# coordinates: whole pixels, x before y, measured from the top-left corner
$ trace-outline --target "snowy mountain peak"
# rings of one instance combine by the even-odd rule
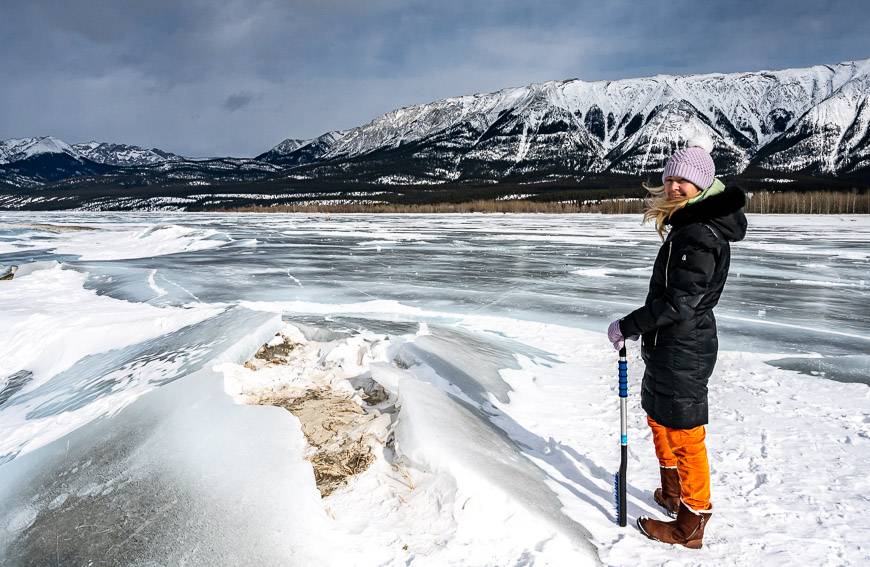
[[[46,136],[37,140],[25,150],[25,154],[29,156],[44,153],[67,153],[73,156],[76,152],[70,145],[63,141],[51,136]]]
[[[305,145],[311,141],[310,139],[297,139],[289,138],[284,140],[273,148],[274,151],[283,152],[290,152],[295,150],[300,147]]]
[[[78,160],[82,157],[67,143],[57,138],[50,136],[36,137],[17,139],[11,139],[0,141],[0,164],[5,163],[10,163],[43,154],[66,154]]]
[[[161,163],[168,161],[176,161],[184,159],[177,155],[154,148],[148,149],[133,145],[91,141],[86,143],[72,145],[74,149],[86,158],[101,164],[120,166],[130,166],[149,165]]]
[[[71,145],[57,138],[51,136],[0,140],[0,164],[10,163],[45,154],[65,154],[79,161],[86,159],[101,164],[119,166],[129,166],[148,165],[170,161],[182,160],[180,156],[154,148],[150,149],[145,149],[138,146],[93,141]]]

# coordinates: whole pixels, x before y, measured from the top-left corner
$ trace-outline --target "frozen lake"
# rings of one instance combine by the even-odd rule
[[[294,301],[338,304],[387,299],[415,307],[465,313],[476,312],[547,321],[598,331],[616,315],[622,315],[642,302],[659,240],[650,226],[641,226],[635,216],[468,215],[344,216],[89,214],[66,213],[62,215],[0,214],[0,223],[58,222],[102,228],[110,233],[49,234],[22,228],[0,232],[0,263],[11,264],[54,259],[89,274],[85,286],[109,297],[158,305],[182,305],[189,302]],[[870,227],[865,217],[826,217],[754,216],[747,241],[736,245],[728,287],[717,310],[723,347],[842,356],[866,353],[870,287]],[[166,252],[186,247],[193,250],[178,255]],[[151,227],[152,234],[139,234],[144,227]]]
[[[617,458],[613,356],[604,332],[608,323],[642,303],[660,239],[635,216],[559,215],[292,215],[0,213],[0,266],[21,266],[14,280],[0,282],[0,556],[12,564],[80,563],[343,564],[558,564],[563,560],[631,565],[668,560],[668,549],[612,525],[608,483]],[[731,275],[716,312],[722,356],[711,383],[711,442],[715,503],[722,516],[701,556],[676,555],[676,565],[704,559],[723,565],[782,555],[859,565],[867,556],[870,521],[854,519],[866,490],[868,448],[870,360],[870,217],[755,216],[745,242],[733,244]],[[254,390],[241,364],[279,330],[312,348],[298,373],[273,376],[259,387],[329,385],[340,390],[362,377],[383,385],[394,401],[383,458],[337,493],[321,500],[314,486],[299,423],[285,410],[239,403]],[[817,457],[832,484],[848,483],[856,505],[825,511],[823,543],[803,544],[814,526],[793,526],[787,514],[849,498],[819,493],[784,471],[810,447],[832,444],[837,448]],[[657,472],[638,403],[634,398],[630,517],[648,512]],[[397,468],[414,481],[415,491],[388,487]],[[634,392],[642,370],[636,344],[630,344]],[[768,546],[762,539],[770,529],[781,530],[782,546]],[[767,508],[741,524],[746,501]],[[771,511],[787,492],[792,505]]]

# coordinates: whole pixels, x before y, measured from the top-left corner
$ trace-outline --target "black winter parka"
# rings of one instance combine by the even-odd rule
[[[641,400],[643,409],[658,423],[671,428],[687,429],[708,423],[707,384],[716,362],[718,347],[716,323],[712,310],[718,302],[726,280],[730,264],[730,242],[743,240],[748,224],[742,210],[747,198],[741,189],[731,186],[723,191],[674,212],[668,222],[671,228],[656,258],[645,304],[620,320],[620,328],[624,337],[642,336],[641,353],[646,366],[642,382]]]

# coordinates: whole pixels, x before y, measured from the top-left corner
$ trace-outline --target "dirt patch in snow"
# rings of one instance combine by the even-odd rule
[[[270,365],[287,364],[289,356],[298,345],[294,343],[288,338],[277,334],[276,338],[280,338],[280,342],[273,344],[273,341],[262,346],[255,354],[252,360],[246,361],[245,366],[252,370],[256,370],[264,364]]]
[[[318,386],[301,391],[269,392],[260,397],[250,397],[250,403],[282,407],[297,417],[310,448],[307,458],[312,464],[317,487],[322,497],[326,497],[345,484],[349,478],[366,470],[376,458],[372,450],[373,444],[385,442],[384,434],[390,423],[390,417],[376,410],[372,406],[385,400],[387,395],[383,388],[369,380],[360,387],[359,394],[367,407],[363,407],[344,393],[338,392],[327,386]],[[292,363],[290,355],[299,345],[280,335],[261,348],[244,366],[254,371],[269,366]]]
[[[295,415],[302,425],[303,432],[312,450],[307,457],[312,464],[316,483],[322,497],[326,497],[345,484],[348,478],[365,471],[374,460],[371,448],[371,436],[368,429],[377,416],[369,414],[356,402],[328,389],[307,390],[299,397],[267,397],[257,400],[258,404],[282,407]]]

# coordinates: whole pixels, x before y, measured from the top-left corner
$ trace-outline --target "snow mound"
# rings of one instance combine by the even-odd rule
[[[278,405],[294,413],[309,445],[305,452],[327,510],[350,540],[366,549],[364,564],[420,562],[433,565],[512,564],[528,560],[555,565],[568,557],[581,564],[597,562],[597,553],[585,528],[561,513],[562,503],[547,485],[547,476],[522,454],[522,450],[469,395],[481,400],[482,385],[499,390],[490,370],[505,363],[496,351],[478,362],[463,358],[457,332],[422,324],[418,332],[391,337],[366,331],[339,334],[316,326],[303,328],[291,321],[246,364],[223,364],[226,390],[239,402]],[[461,379],[444,362],[455,353],[469,373]],[[464,341],[480,345],[483,339],[464,332]]]
[[[153,225],[143,229],[99,231],[62,235],[52,241],[56,253],[78,255],[81,260],[113,260],[151,257],[210,249],[222,246],[232,241],[225,233],[212,229],[205,229],[175,225]]]

